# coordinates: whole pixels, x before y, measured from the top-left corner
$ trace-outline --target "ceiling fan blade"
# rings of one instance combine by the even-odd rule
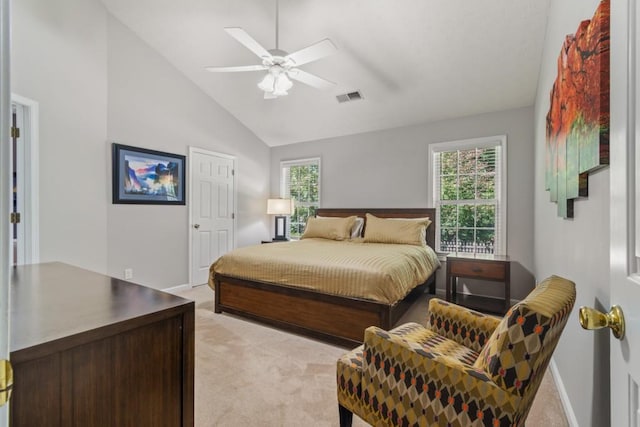
[[[297,69],[291,69],[288,73],[289,77],[293,79],[318,89],[324,90],[332,88],[336,83],[329,81],[319,77],[307,72]]]
[[[254,53],[259,57],[263,59],[267,58],[271,58],[272,55],[261,45],[254,39],[244,30],[238,27],[226,27],[225,31],[243,45]]]
[[[337,50],[336,46],[328,39],[323,40],[286,56],[285,59],[290,60],[296,66],[302,65],[319,59],[327,56],[333,53]]]
[[[213,66],[205,67],[205,70],[212,72],[240,72],[255,71],[259,71],[268,69],[268,67],[263,65],[247,65],[245,66],[239,66],[219,67]]]

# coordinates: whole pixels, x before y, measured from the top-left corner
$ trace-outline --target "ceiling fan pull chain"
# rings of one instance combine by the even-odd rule
[[[276,22],[275,43],[276,49],[279,49],[279,0],[276,0]]]

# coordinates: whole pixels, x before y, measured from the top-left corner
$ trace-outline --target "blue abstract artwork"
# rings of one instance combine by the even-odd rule
[[[117,144],[113,144],[113,203],[138,204],[185,204],[185,156]]]

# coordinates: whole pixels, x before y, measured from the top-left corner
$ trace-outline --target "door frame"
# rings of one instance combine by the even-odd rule
[[[194,188],[193,183],[193,163],[192,159],[194,154],[203,154],[232,160],[234,173],[232,176],[233,182],[233,206],[234,218],[232,219],[233,225],[233,235],[232,248],[235,248],[237,244],[237,215],[234,215],[237,211],[237,160],[236,156],[200,148],[189,145],[188,150],[189,161],[187,162],[188,176],[188,197],[187,201],[188,209],[188,219],[187,223],[188,231],[188,277],[189,281],[188,285],[191,289],[195,286],[193,282],[193,250],[192,246],[193,242],[193,225],[192,221]]]
[[[11,104],[16,104],[21,106],[24,114],[23,119],[22,139],[24,148],[23,153],[24,170],[22,176],[24,180],[23,191],[24,196],[22,217],[24,224],[24,264],[38,263],[40,254],[39,221],[39,102],[17,94],[11,93]]]
[[[0,0],[0,359],[9,359],[10,333],[10,320],[9,316],[10,300],[9,285],[10,281],[9,250],[11,241],[10,234],[11,227],[9,223],[11,179],[10,174],[11,166],[9,137],[10,133],[11,100],[10,95],[10,74],[11,70],[10,63],[10,0]],[[6,427],[9,423],[9,403],[0,408],[0,427]]]

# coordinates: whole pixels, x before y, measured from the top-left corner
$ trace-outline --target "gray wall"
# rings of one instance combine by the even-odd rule
[[[40,260],[44,262],[58,260],[104,273],[107,265],[107,218],[108,170],[105,155],[105,143],[107,135],[107,17],[102,4],[97,1],[75,0],[23,0],[12,3],[12,92],[39,102],[40,112],[40,181]]]
[[[275,147],[271,151],[271,196],[279,195],[279,161],[317,156],[321,158],[321,205],[326,208],[339,207],[371,208],[382,207],[425,207],[431,205],[427,199],[427,186],[432,184],[428,174],[428,146],[432,143],[506,134],[507,138],[508,219],[507,248],[512,260],[512,298],[522,299],[533,287],[533,107],[518,109],[381,131]],[[493,285],[473,286],[473,293],[495,296],[503,296],[503,287]],[[438,275],[438,288],[444,289],[444,269]]]
[[[552,0],[535,108],[535,273],[538,280],[553,274],[561,275],[575,281],[577,286],[577,307],[585,305],[608,311],[609,305],[609,170],[605,169],[589,177],[589,198],[575,202],[575,218],[570,220],[560,219],[556,213],[556,204],[549,202],[549,193],[544,188],[544,153],[546,117],[549,107],[549,94],[557,73],[557,60],[565,35],[575,32],[580,22],[593,16],[600,0]],[[579,326],[576,307],[572,313],[554,356],[562,382],[571,403],[572,411],[580,426],[605,426],[609,424],[609,331],[586,332]]]
[[[239,246],[258,243],[269,235],[265,210],[268,196],[269,148],[251,132],[191,82],[114,17],[108,16],[108,123],[107,133],[109,141],[188,155],[188,145],[237,156],[237,242]],[[181,206],[108,205],[108,274],[121,278],[125,268],[134,268],[134,281],[161,288],[188,283],[188,207]]]
[[[12,66],[13,92],[40,102],[40,237],[41,261],[61,261],[122,278],[124,267],[134,269],[134,281],[160,289],[188,283],[187,207],[169,206],[111,205],[111,141],[184,154],[189,145],[237,156],[238,225],[237,230],[237,245],[256,243],[269,234],[265,203],[268,194],[269,148],[247,129],[109,14],[99,0],[22,0],[13,4],[13,50]]]

